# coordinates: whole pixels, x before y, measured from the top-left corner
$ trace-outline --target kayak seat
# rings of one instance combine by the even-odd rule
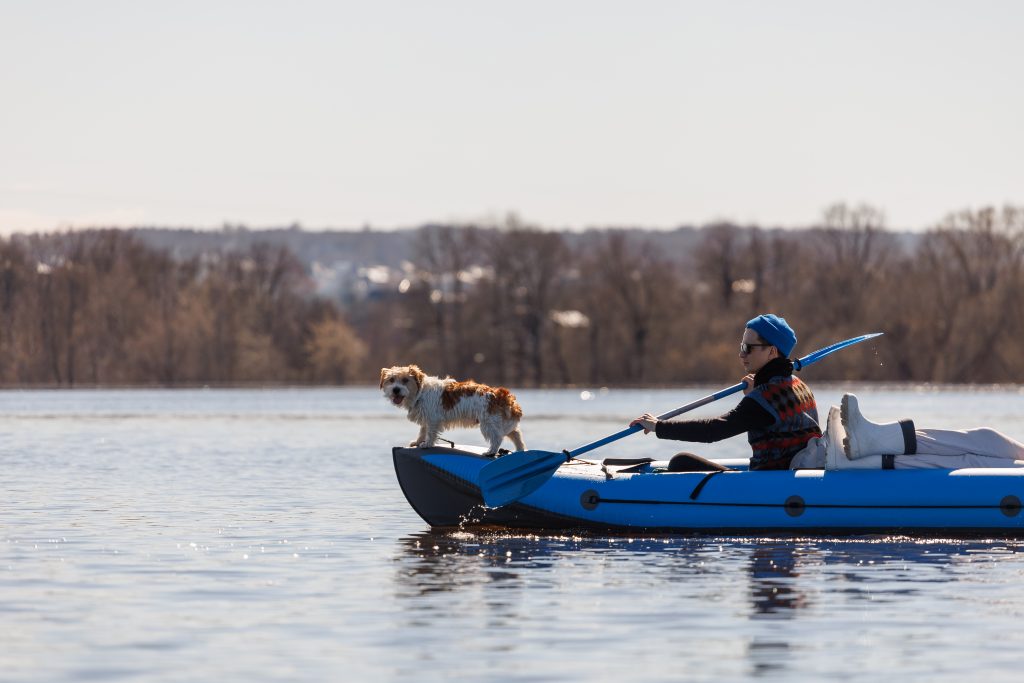
[[[703,472],[726,471],[730,470],[730,468],[697,455],[686,452],[682,452],[677,454],[670,459],[668,467],[668,472]]]

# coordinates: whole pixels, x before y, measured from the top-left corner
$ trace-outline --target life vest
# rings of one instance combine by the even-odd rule
[[[762,384],[755,387],[747,396],[753,399],[774,417],[774,424],[764,429],[749,430],[748,439],[753,452],[750,463],[750,470],[788,469],[793,456],[804,448],[809,440],[823,435],[819,426],[816,403],[812,391],[798,378],[791,375],[772,377]]]

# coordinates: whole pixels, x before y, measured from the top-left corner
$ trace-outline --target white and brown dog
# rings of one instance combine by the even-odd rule
[[[506,435],[519,451],[526,450],[519,427],[522,411],[513,394],[506,388],[496,388],[474,382],[428,376],[416,365],[381,368],[380,386],[386,398],[392,403],[407,410],[409,420],[420,425],[419,436],[409,446],[432,447],[442,430],[454,427],[479,427],[484,437],[488,440],[489,454],[496,454]]]

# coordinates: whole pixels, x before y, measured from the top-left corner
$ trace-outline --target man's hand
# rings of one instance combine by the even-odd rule
[[[645,414],[631,421],[629,425],[631,427],[638,425],[642,426],[645,434],[648,434],[655,430],[658,420],[652,415],[646,412]]]

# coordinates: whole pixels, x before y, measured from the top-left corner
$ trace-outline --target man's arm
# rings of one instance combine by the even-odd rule
[[[752,398],[744,397],[736,407],[724,415],[714,418],[680,421],[658,421],[655,431],[657,438],[706,443],[716,442],[756,429],[763,429],[772,425],[775,421],[773,416]]]

